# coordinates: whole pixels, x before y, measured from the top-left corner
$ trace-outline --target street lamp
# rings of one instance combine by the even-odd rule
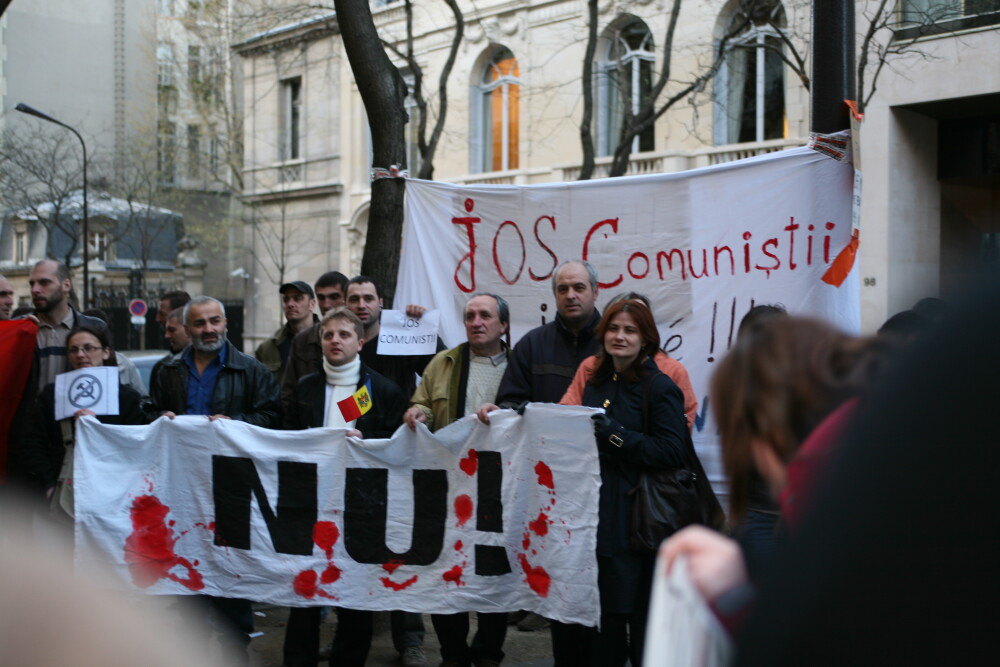
[[[87,152],[84,139],[76,129],[46,114],[23,103],[18,103],[15,108],[16,111],[28,114],[68,129],[79,139],[83,150],[83,219],[82,232],[83,240],[82,244],[83,278],[83,310],[89,307],[89,250],[88,246],[89,240],[88,191],[87,166]]]

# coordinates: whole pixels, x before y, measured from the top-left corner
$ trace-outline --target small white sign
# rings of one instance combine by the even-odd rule
[[[131,323],[136,326],[140,326],[145,324],[146,320],[145,316],[140,316],[133,315],[131,318]]]
[[[119,415],[119,369],[112,366],[101,366],[99,367],[83,368],[57,375],[55,382],[55,418],[59,420],[73,416],[79,410],[88,409],[97,415]]]
[[[434,354],[437,350],[437,343],[440,320],[440,310],[429,310],[418,318],[407,317],[405,311],[391,310],[384,310],[381,317],[377,346],[378,354],[395,356],[410,355],[423,355]]]

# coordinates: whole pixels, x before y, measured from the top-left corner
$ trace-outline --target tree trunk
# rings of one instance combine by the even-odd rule
[[[598,0],[588,0],[587,4],[588,14],[588,34],[582,72],[583,114],[580,127],[580,132],[582,151],[582,164],[578,180],[588,180],[592,177],[595,165],[595,150],[593,138],[592,125],[594,104],[593,85],[594,56],[596,51],[597,38]]]
[[[404,128],[406,121],[404,102],[407,90],[404,80],[385,52],[376,30],[367,0],[334,0],[337,18],[344,46],[372,128],[373,167],[388,169],[395,164],[401,170],[406,168]],[[392,178],[380,178],[372,182],[368,230],[361,268],[362,273],[375,279],[381,287],[386,307],[390,306],[394,295],[401,248],[403,213],[404,180]]]

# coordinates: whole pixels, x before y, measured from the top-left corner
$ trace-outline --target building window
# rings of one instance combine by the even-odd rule
[[[771,11],[759,21],[755,18],[748,28],[730,42],[722,67],[715,83],[716,102],[715,139],[718,144],[752,142],[787,137],[787,123],[785,105],[785,67],[781,57],[782,41],[775,26],[784,25],[784,14],[780,3],[775,3]],[[742,21],[742,15],[733,19]]]
[[[201,81],[202,73],[202,65],[201,48],[197,45],[188,45],[188,76],[189,82],[193,85]]]
[[[18,230],[14,232],[14,249],[13,256],[16,264],[24,264],[28,262],[29,242],[29,238],[27,230]]]
[[[519,101],[520,91],[519,68],[517,61],[509,50],[504,48],[496,52],[484,68],[478,91],[478,114],[479,126],[477,134],[479,156],[474,156],[476,171],[496,171],[517,169],[519,165]]]
[[[302,86],[300,77],[295,77],[281,82],[281,160],[292,160],[301,158],[301,122],[302,100]]]
[[[164,43],[159,43],[157,47],[158,85],[162,88],[173,87],[173,57],[171,45]]]
[[[175,180],[176,158],[176,124],[169,121],[159,121],[158,126],[157,144],[158,168],[161,183],[168,184],[173,184]]]
[[[201,177],[201,150],[201,135],[200,126],[192,124],[187,126],[187,176],[192,179],[197,179]]]
[[[97,229],[99,230],[90,230],[88,234],[88,251],[91,258],[99,261],[106,262],[113,259],[113,254],[111,248],[111,238],[109,232],[106,230]]]
[[[404,107],[408,117],[408,121],[404,127],[404,136],[406,151],[407,168],[410,174],[414,176],[418,173],[420,166],[420,155],[418,141],[418,128],[420,121],[420,112],[414,94],[415,79],[410,71],[406,70],[401,72],[407,87],[407,95],[404,101]]]
[[[210,139],[209,152],[209,170],[212,177],[217,177],[219,169],[219,154],[220,142],[213,129],[212,135]]]
[[[900,26],[894,32],[895,39],[911,39],[923,36],[1000,24],[1000,0],[901,0],[899,6]]]
[[[644,22],[635,19],[616,29],[608,37],[608,46],[604,61],[598,63],[596,85],[597,105],[597,138],[596,147],[599,155],[610,155],[617,149],[623,127],[625,108],[630,109],[632,114],[638,114],[642,104],[647,102],[652,86],[653,68],[655,57],[652,35]],[[654,127],[651,126],[633,139],[631,152],[655,150]]]

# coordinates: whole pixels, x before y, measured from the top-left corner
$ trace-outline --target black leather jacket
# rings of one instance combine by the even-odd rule
[[[227,339],[226,344],[226,359],[216,381],[211,402],[211,414],[222,414],[236,420],[267,428],[278,428],[280,424],[279,387],[272,373],[254,358],[239,351]],[[150,402],[147,408],[151,421],[167,410],[181,416],[186,413],[186,400],[189,370],[181,356],[176,358],[162,361],[160,368],[152,380],[150,390]]]

